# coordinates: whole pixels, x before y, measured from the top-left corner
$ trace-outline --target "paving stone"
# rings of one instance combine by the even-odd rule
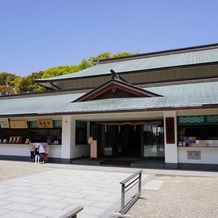
[[[150,181],[147,183],[142,187],[143,189],[154,190],[159,190],[164,182],[164,181],[157,180],[154,180]]]
[[[5,191],[0,196],[0,202],[6,199],[11,204],[2,205],[0,204],[0,208],[3,213],[7,214],[7,218],[17,212],[20,217],[42,217],[58,217],[76,206],[83,206],[84,208],[79,214],[78,218],[108,217],[111,214],[120,208],[120,204],[116,203],[120,201],[121,195],[121,187],[120,182],[132,174],[129,172],[116,172],[87,170],[65,169],[55,169],[44,172],[0,182],[0,191],[3,187]]]

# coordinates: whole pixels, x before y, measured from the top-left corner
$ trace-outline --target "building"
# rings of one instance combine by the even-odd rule
[[[100,61],[97,65],[79,72],[52,78],[36,80],[40,84],[54,91],[39,93],[11,96],[0,96],[0,120],[1,124],[0,133],[0,159],[20,160],[29,160],[29,154],[28,141],[39,142],[49,142],[49,161],[69,164],[73,159],[90,156],[90,146],[87,141],[91,136],[97,144],[97,157],[120,157],[146,159],[152,157],[153,162],[160,157],[164,160],[166,168],[195,168],[218,169],[218,44],[207,45],[142,54],[115,59]]]

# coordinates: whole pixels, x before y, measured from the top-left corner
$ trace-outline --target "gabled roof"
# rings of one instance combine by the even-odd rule
[[[210,45],[199,46],[179,49],[178,49],[142,54],[126,57],[101,61],[96,65],[92,67],[82,70],[78,72],[64,75],[45,79],[39,79],[35,81],[42,85],[52,87],[51,83],[54,82],[74,79],[95,77],[109,75],[110,73],[110,69],[114,69],[118,73],[121,75],[124,73],[141,71],[158,69],[165,68],[186,66],[195,65],[201,64],[218,63],[218,44],[212,44]]]
[[[85,93],[66,92],[62,93],[55,93],[52,95],[38,95],[14,97],[0,97],[0,117],[21,116],[36,116],[51,115],[91,113],[126,112],[140,111],[167,110],[197,109],[214,108],[218,109],[218,80],[213,82],[195,83],[166,86],[153,87],[147,88],[147,91],[163,95],[163,97],[151,97],[153,98],[146,97],[122,98],[105,99],[80,102],[71,102],[85,95]]]
[[[102,99],[117,98],[121,98],[140,97],[160,97],[160,95],[152,92],[150,92],[141,88],[137,87],[119,79],[119,75],[117,74],[112,70],[111,71],[113,72],[112,77],[112,79],[105,83],[95,89],[94,89],[82,96],[75,100],[74,102],[78,102],[94,100]]]

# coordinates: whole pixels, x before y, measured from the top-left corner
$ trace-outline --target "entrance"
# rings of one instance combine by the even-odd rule
[[[106,126],[105,139],[105,155],[119,156],[123,156],[140,157],[141,145],[141,125],[135,125],[137,126],[129,125],[122,125],[118,126],[116,125]]]
[[[137,123],[131,122],[131,124],[126,123],[124,124],[125,121],[121,122],[112,122],[108,124],[110,122],[100,122],[98,123],[92,122],[90,132],[93,139],[97,140],[98,157],[108,156],[119,157],[135,158],[139,158],[143,157],[147,159],[151,157],[156,158],[164,158],[164,133],[163,122],[164,121],[160,120],[148,121],[142,121]]]

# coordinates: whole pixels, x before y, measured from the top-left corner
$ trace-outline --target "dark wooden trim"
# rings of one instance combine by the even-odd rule
[[[166,143],[169,144],[175,144],[175,130],[174,117],[166,117],[165,120],[166,137]]]
[[[77,102],[94,100],[98,97],[102,95],[108,91],[117,90],[121,90],[125,92],[127,97],[129,93],[130,94],[133,96],[138,97],[160,97],[160,95],[145,90],[141,88],[137,87],[125,82],[118,80],[109,80],[109,81],[101,85],[95,89],[87,93],[72,102]],[[107,98],[109,97],[104,97]],[[116,94],[115,92],[114,94]]]

